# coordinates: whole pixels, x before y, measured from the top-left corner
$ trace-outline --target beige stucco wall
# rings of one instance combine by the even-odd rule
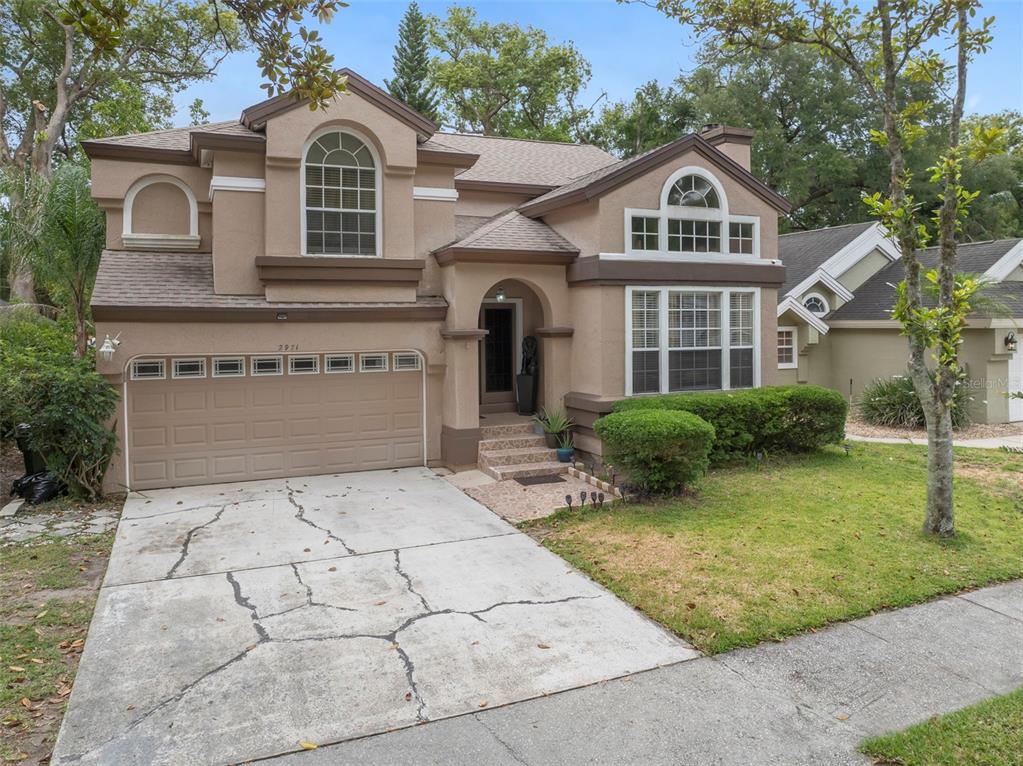
[[[132,210],[132,225],[133,233],[173,234],[186,235],[190,233],[190,204],[185,192],[175,185],[166,183],[153,183],[143,188],[135,195]]]
[[[580,257],[595,255],[600,252],[599,202],[595,200],[569,206],[552,212],[543,218],[544,222],[580,249]]]
[[[482,216],[492,216],[520,205],[529,199],[527,195],[504,192],[496,192],[460,189],[455,211],[456,215]]]

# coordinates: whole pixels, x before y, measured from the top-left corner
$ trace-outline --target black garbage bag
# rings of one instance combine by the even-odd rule
[[[14,481],[12,485],[12,494],[24,498],[26,505],[37,505],[53,499],[64,493],[66,489],[62,482],[50,473],[45,471],[26,475]]]

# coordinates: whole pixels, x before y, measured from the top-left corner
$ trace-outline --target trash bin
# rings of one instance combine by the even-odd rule
[[[31,432],[31,424],[23,423],[17,425],[15,429],[15,439],[17,447],[22,453],[25,469],[25,475],[31,475],[47,471],[42,455],[29,448],[29,439]]]

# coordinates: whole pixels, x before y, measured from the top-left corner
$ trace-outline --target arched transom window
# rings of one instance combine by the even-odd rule
[[[374,256],[378,254],[377,229],[378,204],[377,195],[377,171],[373,155],[364,142],[351,134],[338,131],[319,136],[307,150],[304,166],[305,197],[306,253],[312,255],[339,255]]]
[[[723,188],[714,176],[702,168],[690,167],[681,169],[668,178],[662,190],[661,205],[658,210],[626,209],[627,242],[626,252],[633,255],[646,253],[679,258],[704,258],[716,255],[748,257],[758,257],[758,218],[749,216],[730,215]]]

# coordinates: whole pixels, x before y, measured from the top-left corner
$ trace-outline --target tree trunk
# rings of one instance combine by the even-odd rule
[[[88,341],[87,324],[85,306],[81,300],[76,301],[75,311],[76,313],[76,352],[79,358],[85,359],[88,349]]]
[[[10,275],[10,289],[12,297],[15,297],[26,303],[32,304],[36,304],[35,287],[33,274],[29,265],[22,262],[12,265]]]
[[[923,531],[928,534],[950,537],[954,536],[953,472],[954,458],[951,413],[948,406],[933,407],[928,417],[928,458],[927,509]]]

